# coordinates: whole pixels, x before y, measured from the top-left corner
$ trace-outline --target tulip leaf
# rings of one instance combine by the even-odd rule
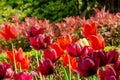
[[[64,76],[64,80],[69,80],[68,74],[65,68],[63,67]]]

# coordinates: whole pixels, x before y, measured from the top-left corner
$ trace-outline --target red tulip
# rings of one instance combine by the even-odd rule
[[[117,62],[119,55],[118,51],[116,50],[109,50],[106,54],[108,64],[109,63],[113,63],[113,64]]]
[[[61,56],[64,52],[64,50],[56,43],[52,44],[50,46],[51,49],[55,49],[55,51],[56,51],[58,56]]]
[[[92,48],[96,50],[104,49],[105,45],[104,38],[103,39],[102,35],[98,34],[96,35],[92,35],[89,37],[89,41]]]
[[[36,27],[32,26],[29,31],[28,33],[28,37],[34,37],[40,34],[44,34],[44,29],[42,28],[37,29]]]
[[[108,66],[107,67],[106,65],[105,70],[99,70],[99,72],[100,80],[117,80],[116,76],[116,72],[115,71],[112,67]]]
[[[9,24],[4,24],[4,26],[3,30],[0,31],[0,35],[2,35],[5,39],[7,41],[11,39],[13,39],[17,38],[18,33],[15,27],[13,26],[7,25]]]
[[[50,61],[52,60],[46,59],[44,60],[41,62],[40,61],[40,65],[37,69],[38,72],[42,72],[40,73],[45,76],[50,75],[54,72],[54,66],[52,62]]]
[[[79,60],[78,61],[77,71],[81,76],[88,77],[92,75],[96,74],[98,67],[97,65],[96,67],[96,63],[89,57],[85,57]]]
[[[46,58],[50,59],[53,63],[56,61],[60,58],[59,54],[54,50],[56,49],[52,49],[48,50],[44,50],[44,59],[48,59]]]
[[[6,73],[4,65],[0,64],[0,79],[3,79],[5,75],[5,71]]]
[[[113,66],[113,67],[115,70],[117,74],[118,79],[120,75],[120,60],[118,60]]]
[[[30,60],[27,55],[23,54],[23,52],[22,48],[19,48],[18,52],[16,49],[13,49],[13,51],[7,51],[7,55],[10,60],[12,63],[16,62],[16,63],[17,69],[20,63],[22,70],[24,70],[28,69],[30,61]],[[14,58],[15,56],[15,60],[14,62]],[[14,54],[14,55],[13,56],[13,54]]]
[[[33,77],[27,73],[23,72],[21,72],[14,75],[14,80],[33,80]]]
[[[13,77],[14,73],[12,66],[12,65],[7,62],[3,62],[3,64],[5,68],[5,77],[3,78],[9,78],[9,79]]]
[[[78,44],[76,43],[74,44],[69,44],[66,49],[67,52],[70,56],[75,57],[79,57],[81,54],[82,47]]]
[[[88,38],[92,35],[96,35],[97,33],[97,26],[95,22],[94,23],[88,24],[84,24],[83,28],[84,28],[83,32],[84,36]]]
[[[19,48],[18,52],[16,49],[13,49],[13,51],[7,51],[7,55],[11,62],[14,63],[14,57],[12,56],[15,56],[15,58],[16,62],[20,62],[23,58],[24,57],[22,48]],[[13,54],[14,54],[15,55],[13,55]]]
[[[74,72],[76,69],[76,64],[77,66],[76,59],[72,57],[67,54],[64,54],[60,57],[62,57],[63,64],[66,66],[71,67]],[[70,60],[70,65],[69,62],[69,58]]]
[[[29,68],[30,62],[30,57],[29,59],[27,55],[25,55],[23,59],[22,59],[20,63],[21,65],[21,69],[23,70],[27,70]]]
[[[31,47],[37,50],[44,49],[48,47],[49,44],[50,46],[50,37],[48,36],[45,37],[44,35],[40,35],[35,37],[31,37],[29,38],[31,46]]]
[[[68,45],[72,43],[74,43],[71,37],[69,36],[71,35],[67,35],[65,36],[61,36],[57,38],[57,42],[59,46],[60,44],[60,46],[64,51]]]

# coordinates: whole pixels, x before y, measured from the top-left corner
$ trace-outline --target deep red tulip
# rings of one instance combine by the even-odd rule
[[[8,78],[9,79],[13,78],[14,72],[12,66],[12,65],[7,62],[3,62],[3,64],[5,68],[5,77],[3,78]]]
[[[77,66],[76,59],[72,57],[67,54],[64,54],[60,57],[62,57],[63,64],[66,66],[71,67],[74,72],[76,69],[76,64]],[[69,58],[70,60],[70,65],[69,62]]]
[[[69,44],[66,49],[67,52],[70,56],[75,57],[79,57],[81,54],[82,47],[78,44],[76,43],[74,44]]]
[[[42,72],[40,73],[45,76],[50,75],[54,72],[54,66],[50,59],[47,59],[43,60],[41,63],[40,61],[40,65],[37,69],[38,72]]]
[[[60,58],[59,54],[54,50],[56,49],[52,49],[48,50],[49,49],[45,50],[44,51],[44,59],[48,59],[47,58],[51,60],[53,63],[59,59]]]
[[[7,41],[11,39],[13,39],[17,38],[18,33],[16,28],[13,26],[7,25],[9,24],[4,24],[4,26],[3,30],[0,31],[0,35],[2,35],[5,39]]]
[[[45,49],[49,46],[47,45],[50,45],[50,37],[48,36],[45,37],[44,35],[40,35],[35,37],[31,37],[29,38],[31,46],[31,47],[37,50],[44,49]]]
[[[14,80],[33,80],[33,77],[27,73],[23,72],[21,72],[14,75]]]
[[[107,59],[105,53],[106,52],[100,51],[94,51],[88,55],[94,60],[94,61],[97,65],[98,67],[105,66],[107,63]]]
[[[115,70],[117,74],[118,79],[120,75],[120,60],[118,60],[113,66],[113,67]]]
[[[116,49],[114,50],[109,50],[106,54],[107,59],[108,63],[113,63],[113,64],[117,62],[119,55],[118,51]]]
[[[117,75],[115,71],[111,66],[107,66],[106,68],[105,66],[105,70],[99,70],[99,72],[100,80],[119,80],[116,78],[116,74]]]
[[[61,56],[64,52],[64,50],[56,43],[52,44],[50,46],[51,49],[55,49],[55,51],[56,51],[58,56]]]
[[[78,61],[77,71],[81,76],[88,77],[92,75],[95,75],[97,71],[98,67],[97,65],[96,67],[96,64],[92,59],[88,57],[85,57],[79,60]]]
[[[34,37],[40,34],[44,34],[44,28],[41,28],[37,29],[36,27],[32,26],[29,31],[27,35],[29,37]]]
[[[90,45],[93,49],[97,50],[104,49],[105,45],[105,42],[103,37],[101,36],[103,35],[98,34],[96,35],[91,35],[89,38]]]
[[[5,71],[6,73],[4,65],[0,64],[0,79],[3,79],[5,75]]]
[[[86,57],[87,56],[94,51],[91,47],[87,46],[83,46],[85,47],[82,47],[81,54],[80,58]]]
[[[97,33],[97,27],[96,23],[93,23],[89,24],[84,24],[83,28],[84,28],[83,32],[84,36],[88,38],[92,35],[96,35]]]

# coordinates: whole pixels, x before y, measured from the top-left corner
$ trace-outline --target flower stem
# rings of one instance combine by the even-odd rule
[[[70,60],[70,56],[68,55],[69,67],[69,80],[71,80],[71,74],[72,76],[71,69],[71,65]]]
[[[16,61],[15,56],[13,43],[11,43],[12,48],[12,52],[14,63],[15,72],[17,73]]]
[[[38,55],[39,51],[36,51],[36,55],[37,65],[38,67],[39,65]]]

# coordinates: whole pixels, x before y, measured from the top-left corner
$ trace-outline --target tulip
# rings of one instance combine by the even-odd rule
[[[87,39],[85,38],[81,39],[79,39],[78,42],[82,47],[87,46],[89,46],[89,43]]]
[[[105,70],[99,70],[99,72],[100,80],[118,80],[116,77],[117,74],[116,73],[114,69],[110,66],[105,66]]]
[[[46,59],[42,61],[41,60],[40,65],[37,69],[38,72],[42,72],[40,73],[45,76],[50,75],[54,72],[54,66],[52,62],[50,61],[52,60]]]
[[[79,57],[81,55],[81,51],[82,49],[80,45],[76,43],[77,44],[69,44],[66,49],[67,52],[70,56],[75,57]]]
[[[63,64],[66,66],[71,67],[74,72],[76,69],[76,64],[77,66],[76,59],[72,57],[67,54],[64,54],[60,57],[62,57]],[[70,62],[69,64],[69,60],[70,58]]]
[[[44,49],[48,47],[49,44],[50,46],[50,37],[48,36],[45,37],[44,35],[40,35],[36,37],[31,37],[29,38],[32,49],[33,48],[37,50]]]
[[[60,58],[59,54],[54,50],[56,49],[52,49],[48,50],[44,50],[44,59],[48,59],[46,58],[50,59],[53,63],[56,61]]]
[[[94,75],[95,75],[98,69],[98,66],[96,66],[97,62],[96,64],[90,57],[85,57],[83,58],[78,60],[77,72],[82,76],[87,77]]]
[[[14,80],[33,80],[33,77],[27,73],[23,72],[21,72],[14,75]]]
[[[104,66],[107,64],[107,59],[105,53],[106,52],[100,51],[94,51],[88,55],[94,60],[94,62],[98,64],[97,66],[99,67]]]
[[[7,25],[9,24],[4,24],[4,26],[3,30],[0,31],[0,35],[2,35],[5,39],[6,41],[17,38],[18,33],[16,28],[13,26]]]
[[[57,44],[60,45],[60,46],[64,51],[68,45],[72,43],[74,43],[71,37],[69,36],[71,35],[67,35],[65,36],[61,36],[57,38]]]
[[[89,38],[90,45],[93,49],[97,50],[104,49],[105,45],[105,42],[103,37],[101,36],[103,35],[98,34],[96,35],[91,35]]]
[[[37,28],[33,26],[31,27],[30,28],[30,29],[27,35],[28,37],[32,37],[36,36],[40,34],[44,34],[44,29],[42,28],[37,29]]]
[[[94,23],[88,24],[84,24],[83,29],[84,27],[83,31],[83,35],[88,38],[92,35],[96,35],[97,33],[97,26],[95,22]]]
[[[4,79],[5,78],[9,78],[9,79],[13,77],[14,73],[12,66],[12,65],[7,62],[3,62],[4,68],[5,66],[5,72],[6,70],[5,75]]]
[[[29,68],[30,59],[29,59],[27,55],[23,54],[23,52],[22,48],[19,48],[18,51],[15,49],[12,50],[14,51],[7,51],[7,55],[10,61],[15,64],[16,63],[15,67],[16,65],[16,68],[18,68],[19,64],[21,66],[22,70],[25,70]],[[14,62],[14,58],[15,56],[15,60]],[[14,54],[14,55],[13,56],[13,54]]]
[[[113,67],[115,70],[117,74],[117,78],[119,78],[120,74],[120,60],[118,60],[113,66]]]
[[[117,62],[119,55],[118,51],[115,49],[114,50],[110,50],[106,53],[107,61],[108,63],[112,63],[113,64]]]
[[[3,79],[5,75],[5,71],[6,73],[4,65],[0,64],[0,79]]]
[[[52,44],[50,46],[51,49],[55,49],[55,51],[56,51],[58,56],[61,56],[64,52],[64,50],[56,43]]]

